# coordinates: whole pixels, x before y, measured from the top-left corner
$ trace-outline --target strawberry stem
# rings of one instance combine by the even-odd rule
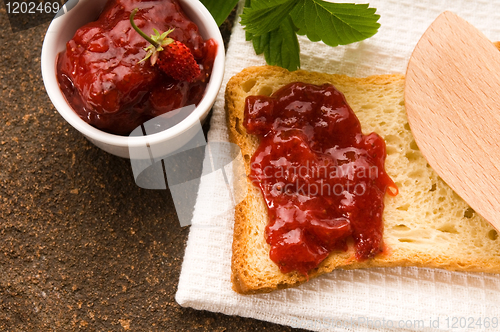
[[[141,30],[138,28],[134,22],[134,18],[139,9],[137,8],[135,8],[131,13],[130,18],[130,22],[133,28],[146,40],[150,43],[156,48],[159,48],[161,45],[157,42],[152,39],[148,36]]]

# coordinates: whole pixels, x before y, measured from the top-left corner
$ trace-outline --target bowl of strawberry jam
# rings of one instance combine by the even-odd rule
[[[48,28],[43,45],[41,59],[43,80],[48,94],[55,107],[65,120],[99,148],[120,157],[149,158],[148,147],[166,155],[178,149],[194,135],[210,111],[221,85],[224,71],[224,50],[223,41],[218,27],[210,13],[199,1],[181,0],[70,0],[65,6],[66,13],[56,16]],[[163,45],[162,51],[177,45],[173,62],[166,68],[164,56],[148,54],[148,48],[151,44],[132,27],[130,17],[135,9],[136,13],[132,21],[147,36],[155,35],[155,30],[165,35],[172,45]],[[182,115],[173,118],[182,119],[165,129],[152,133],[142,131],[142,135],[130,134],[159,118],[178,113]],[[186,51],[194,61],[198,71],[191,75],[182,76],[187,66],[183,58]],[[156,56],[157,62],[150,61]]]

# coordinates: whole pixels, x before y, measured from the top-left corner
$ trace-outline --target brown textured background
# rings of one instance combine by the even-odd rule
[[[174,300],[189,228],[180,228],[169,190],[143,190],[135,185],[129,161],[105,153],[90,143],[58,114],[45,92],[40,71],[40,56],[43,39],[48,23],[17,33],[11,32],[5,6],[0,4],[0,253],[0,331],[284,331],[293,329],[255,320],[182,308]],[[231,23],[226,23],[221,29],[227,40]]]

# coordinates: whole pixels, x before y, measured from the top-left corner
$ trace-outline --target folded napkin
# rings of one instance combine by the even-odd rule
[[[220,174],[212,173],[202,177],[175,300],[182,306],[253,318],[318,331],[364,331],[394,328],[412,330],[466,329],[471,327],[477,330],[500,327],[500,276],[476,273],[458,273],[436,269],[414,268],[380,268],[347,271],[339,270],[312,280],[296,288],[277,291],[268,294],[243,296],[231,291],[230,268],[234,208],[230,193]],[[381,27],[376,35],[362,42],[334,48],[300,38],[302,69],[360,77],[378,74],[404,73],[413,48],[426,29],[440,13],[446,10],[454,12],[474,25],[493,41],[500,40],[500,3],[495,1],[439,0],[375,0],[370,2],[380,16]],[[209,142],[228,141],[224,112],[224,89],[229,78],[248,66],[265,64],[263,57],[255,55],[251,43],[245,41],[244,32],[237,17],[228,47],[224,83],[215,104],[208,138]],[[243,10],[240,1],[239,14]]]

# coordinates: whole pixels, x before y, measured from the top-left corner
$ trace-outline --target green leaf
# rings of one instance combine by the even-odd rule
[[[247,31],[245,31],[245,37],[246,41],[252,41],[254,35]],[[246,7],[251,7],[251,0],[245,0],[244,7],[244,11]],[[256,53],[259,54],[261,53]]]
[[[375,34],[380,26],[377,20],[381,17],[375,13],[377,9],[371,8],[366,4],[345,4],[333,3],[322,0],[246,0],[240,23],[245,26],[245,36],[247,41],[251,41],[257,54],[264,54],[266,62],[271,65],[277,65],[293,71],[300,66],[300,52],[297,34],[306,35],[312,41],[322,41],[326,44],[332,46],[344,45],[365,39]]]
[[[214,18],[218,26],[222,24],[229,15],[238,2],[238,0],[200,0],[210,12]]]
[[[344,45],[363,40],[372,36],[377,32],[380,25],[377,21],[381,17],[375,13],[376,9],[368,7],[368,4],[345,4],[333,3],[320,0],[299,0],[298,3],[290,13],[294,23],[299,29],[298,34],[305,35],[312,41],[318,41],[322,40],[325,44],[332,46]]]
[[[300,51],[296,33],[297,29],[294,25],[290,17],[286,17],[277,28],[267,33],[257,36],[253,36],[252,41],[255,50],[258,55],[263,53],[267,64],[279,66],[287,69],[291,71],[295,70],[300,67]]]
[[[259,36],[277,29],[289,15],[289,14],[294,8],[298,1],[296,0],[271,0],[259,1],[255,0],[245,7],[241,16],[241,24],[245,26],[245,31],[255,36]]]

